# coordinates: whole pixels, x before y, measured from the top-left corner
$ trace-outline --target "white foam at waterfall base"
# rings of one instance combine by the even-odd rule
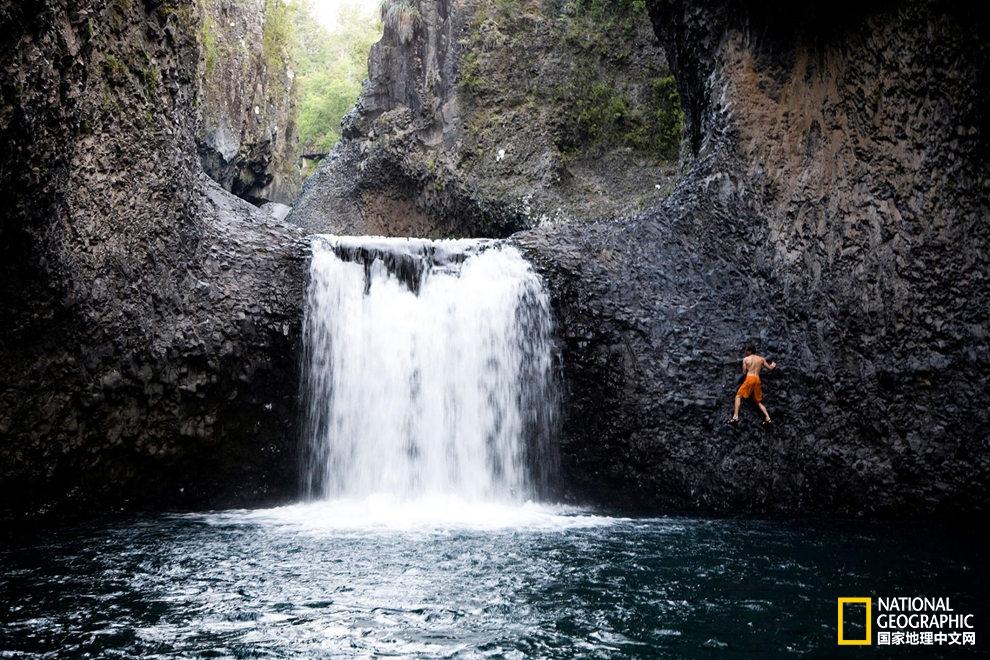
[[[520,503],[505,503],[468,500],[455,495],[436,495],[407,499],[384,495],[374,495],[359,499],[343,498],[308,502],[262,510],[234,511],[208,515],[206,519],[215,524],[243,523],[256,524],[304,533],[342,532],[374,533],[387,532],[427,532],[467,531],[490,532],[506,530],[547,532],[612,525],[621,520],[597,515],[582,509],[560,505],[531,502]]]
[[[306,305],[304,383],[307,442],[303,485],[310,502],[262,515],[322,527],[485,526],[542,525],[566,512],[570,525],[577,522],[570,511],[533,503],[542,482],[554,468],[550,435],[556,410],[551,364],[551,322],[548,297],[537,274],[514,247],[494,241],[316,237],[314,243]]]

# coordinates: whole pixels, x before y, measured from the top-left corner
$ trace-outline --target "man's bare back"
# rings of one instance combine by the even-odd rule
[[[776,368],[776,364],[755,353],[751,348],[747,347],[744,352],[744,357],[742,361],[742,369],[745,376],[744,381],[737,390],[734,403],[734,411],[729,423],[737,423],[739,419],[739,412],[742,399],[752,397],[764,416],[764,424],[770,424],[771,420],[767,410],[762,402],[762,386],[760,378],[760,374],[763,369],[772,370]]]
[[[776,368],[776,364],[772,362],[769,362],[761,356],[753,354],[743,358],[742,364],[744,373],[748,375],[756,375],[758,376],[763,368],[770,370]]]

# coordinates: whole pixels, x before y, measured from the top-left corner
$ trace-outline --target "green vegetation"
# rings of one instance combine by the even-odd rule
[[[266,7],[265,20],[262,37],[262,46],[263,54],[269,73],[280,72],[292,67],[296,42],[295,26],[297,9],[296,5],[286,0],[266,0]],[[279,80],[281,76],[271,75],[272,80]]]
[[[525,11],[526,8],[521,0],[495,0],[495,9],[503,16],[510,16]]]
[[[174,19],[181,27],[185,28],[197,25],[201,14],[201,6],[182,0],[166,0],[158,5],[156,10],[157,14],[166,20],[170,20]],[[200,0],[200,4],[204,1]]]
[[[200,25],[200,40],[204,55],[205,67],[208,75],[212,75],[216,68],[219,55],[219,51],[216,27],[211,16],[205,13]]]
[[[461,60],[460,64],[461,68],[457,83],[460,90],[474,96],[480,94],[484,88],[484,79],[481,73],[481,59],[477,51],[472,50],[465,53]]]
[[[600,19],[606,17],[619,15],[646,16],[646,0],[576,0],[575,4],[578,11],[587,13],[593,17]]]
[[[630,91],[625,90],[615,81],[589,79],[561,91],[560,104],[566,109],[558,136],[558,146],[565,155],[572,155],[580,151],[603,146],[619,146],[628,147],[661,160],[677,160],[684,119],[673,76],[650,79],[645,90],[639,90],[639,98],[633,97]]]
[[[139,74],[149,95],[154,95],[158,90],[161,84],[161,73],[157,66],[149,59],[145,67],[139,69]]]
[[[102,61],[102,68],[107,79],[114,83],[122,83],[126,78],[126,68],[121,61],[112,54],[107,54]]]
[[[566,19],[564,33],[565,39],[574,47],[610,60],[625,61],[631,53],[631,43],[639,30],[649,29],[650,21],[644,0],[575,0],[573,14]]]
[[[295,98],[296,130],[304,153],[325,153],[340,139],[340,120],[355,104],[367,73],[367,59],[371,46],[381,35],[382,19],[364,9],[367,5],[359,0],[342,0],[337,27],[331,31],[317,21],[309,0],[265,0],[265,21],[262,31],[262,54],[267,72],[267,88],[270,95],[277,97],[283,94],[290,79],[285,72],[291,71]],[[199,38],[206,75],[213,76],[229,56],[229,37],[224,36],[224,25],[218,25],[201,4]],[[412,30],[420,19],[417,9],[403,0],[382,7],[382,16],[391,15],[396,24]],[[157,82],[152,71],[144,80],[151,89]]]
[[[678,156],[681,138],[683,134],[685,118],[676,85],[676,81],[672,75],[651,79],[646,103],[646,107],[652,109],[652,113],[646,117],[646,123],[653,132],[650,143],[657,152],[668,160],[676,160]]]
[[[610,62],[626,67],[632,54],[631,45],[638,31],[649,28],[650,21],[644,0],[575,0],[575,13],[565,23],[565,37],[571,45],[590,56],[572,70],[572,77],[557,88],[557,97],[565,111],[557,136],[558,148],[567,156],[602,147],[627,147],[658,160],[677,160],[684,119],[673,75],[664,75],[633,81],[614,76]]]
[[[298,4],[295,26],[299,49],[296,77],[299,93],[297,128],[304,152],[328,152],[340,137],[340,120],[354,105],[360,92],[362,83],[367,76],[367,60],[371,45],[381,37],[382,20],[363,13],[357,3],[346,4],[342,7],[338,26],[332,32],[314,20],[307,4]],[[413,19],[402,19],[397,11],[395,21],[408,21]],[[389,12],[383,6],[386,20]],[[390,3],[389,8],[402,3]]]
[[[651,68],[633,64],[632,60],[643,41],[652,38],[645,0],[571,0],[561,11],[529,0],[490,0],[480,3],[463,40],[458,75],[458,90],[465,105],[474,109],[467,133],[479,141],[486,139],[485,132],[491,119],[492,103],[503,113],[509,108],[517,108],[530,116],[547,111],[555,145],[565,159],[595,157],[602,152],[615,148],[630,149],[652,161],[677,161],[684,119],[674,80],[661,61]],[[521,67],[507,65],[506,53],[527,53],[534,41],[550,43],[561,38],[566,46],[567,59],[560,66],[532,67],[520,74]]]
[[[399,39],[400,43],[405,44],[411,42],[422,20],[422,16],[418,8],[408,0],[395,0],[382,4],[382,14],[384,25],[395,32]]]

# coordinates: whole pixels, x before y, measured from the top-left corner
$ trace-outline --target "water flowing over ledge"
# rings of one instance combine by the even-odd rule
[[[548,298],[540,278],[513,246],[491,240],[431,240],[320,236],[314,238],[304,320],[304,362],[305,434],[303,488],[307,498],[391,501],[398,505],[418,500],[445,501],[449,504],[407,511],[413,517],[431,511],[442,518],[465,503],[518,504],[538,498],[548,488],[555,466],[552,435],[558,409],[552,364],[552,325]],[[355,508],[323,507],[323,513],[351,514]]]

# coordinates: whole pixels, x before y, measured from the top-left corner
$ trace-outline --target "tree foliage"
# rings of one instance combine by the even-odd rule
[[[367,59],[371,46],[380,38],[382,27],[380,19],[360,10],[356,3],[345,3],[340,12],[338,24],[332,31],[316,21],[307,2],[301,1],[296,12],[296,32],[299,51],[296,78],[299,93],[298,130],[304,152],[326,152],[340,139],[340,120],[354,106],[367,73]]]

